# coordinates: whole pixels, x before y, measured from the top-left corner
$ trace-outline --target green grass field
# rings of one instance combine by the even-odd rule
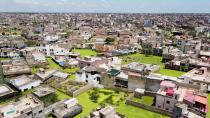
[[[97,52],[90,49],[74,49],[71,51],[80,53],[81,58],[82,57],[89,56],[96,56],[97,54]]]
[[[57,97],[59,100],[71,99],[73,97],[70,97],[70,96],[58,91],[56,91]]]
[[[126,93],[122,92],[117,93],[112,90],[102,89],[100,89],[100,96],[97,103],[96,102],[92,102],[89,96],[88,92],[86,92],[77,97],[79,101],[79,105],[80,103],[83,107],[83,112],[75,117],[77,118],[81,118],[83,116],[88,116],[91,111],[96,108],[99,107],[102,102],[107,98],[112,95],[113,97],[114,104],[111,106],[114,106],[117,112],[118,112],[126,116],[126,118],[167,118],[169,117],[165,116],[152,112],[139,108],[133,106],[127,105],[125,103],[125,94]]]
[[[73,74],[68,78],[71,80],[75,80],[76,78],[76,76],[77,75]]]
[[[64,69],[54,62],[51,58],[47,58],[47,59],[49,63],[49,68],[52,69],[57,69],[61,71],[66,73],[73,74],[78,70],[79,70],[79,67],[74,68],[70,69],[67,69],[69,68]]]
[[[141,100],[140,98],[133,97],[132,100],[136,102],[142,103],[150,106],[153,104],[154,97],[146,96],[142,96]]]
[[[169,76],[177,77],[182,75],[186,72],[177,71],[177,70],[164,69],[164,63],[162,61],[162,57],[156,56],[146,56],[143,54],[131,54],[133,55],[119,56],[123,59],[122,64],[128,64],[132,62],[138,62],[148,64],[152,64],[159,65],[161,68],[159,72],[158,73]]]
[[[33,67],[31,68],[32,74],[33,74],[37,73],[39,70],[39,68],[37,67]]]
[[[162,66],[160,70],[158,73],[164,75],[169,76],[178,77],[186,73],[186,72],[179,71],[167,69],[164,69]]]

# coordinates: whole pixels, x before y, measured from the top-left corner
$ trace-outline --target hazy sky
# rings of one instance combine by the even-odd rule
[[[210,13],[210,0],[0,0],[0,12],[111,12],[130,13],[183,13]]]

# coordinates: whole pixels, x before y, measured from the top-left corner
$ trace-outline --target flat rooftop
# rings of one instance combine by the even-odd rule
[[[8,86],[4,84],[2,85],[0,85],[0,97],[2,97],[11,93],[16,92],[13,90]]]
[[[38,76],[43,80],[47,79],[53,75],[57,70],[53,69],[54,70],[46,70],[48,71],[44,70],[42,71],[44,72],[39,72],[35,74]]]
[[[55,113],[60,114],[58,115],[62,116],[72,113],[76,110],[80,109],[81,107],[78,105],[73,106],[69,108],[63,107],[66,105],[63,103],[60,104],[55,107],[55,109],[53,109]]]
[[[187,77],[190,78],[195,81],[203,82],[210,83],[210,72],[206,69],[208,68],[203,67],[199,69],[196,68],[188,72],[181,77],[185,78]]]
[[[160,81],[164,80],[163,75],[155,73],[150,73],[147,77],[147,78],[155,80],[160,80]]]
[[[147,70],[153,72],[154,72],[160,69],[161,68],[157,65],[148,64],[144,64],[136,62],[132,62],[132,63],[125,65],[123,65],[122,70],[124,68],[125,69],[129,69],[130,70],[142,72],[142,71]]]
[[[8,75],[21,74],[31,73],[31,69],[30,68],[27,64],[27,62],[23,59],[19,59],[21,60],[12,60],[2,61],[2,66],[4,75]]]
[[[39,97],[43,97],[50,94],[55,92],[56,91],[52,88],[43,86],[41,86],[34,89],[36,90],[32,93],[35,95]]]
[[[31,83],[33,80],[27,76],[26,75],[22,75],[20,76],[19,76],[11,78],[7,78],[7,81],[8,79],[10,83],[17,87],[18,87]]]
[[[113,111],[114,111],[114,107],[110,106],[108,106],[104,108],[99,111],[100,113],[104,115],[108,114]]]
[[[20,101],[7,104],[8,105],[0,106],[0,113],[2,114],[3,112],[4,116],[4,117],[9,118],[13,118],[21,115],[21,112],[25,112],[24,111],[28,112],[28,110],[32,108],[32,109],[41,105],[42,105],[42,102],[38,100],[38,99],[31,95],[27,95],[27,96],[20,98]],[[1,118],[1,115],[0,116]]]

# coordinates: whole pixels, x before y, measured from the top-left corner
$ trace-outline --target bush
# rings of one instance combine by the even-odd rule
[[[46,107],[54,103],[59,101],[59,99],[58,99],[56,94],[50,94],[46,96],[41,98],[41,99],[44,103],[45,108]]]
[[[92,90],[89,94],[91,101],[92,101],[97,103],[100,96],[99,91],[99,89],[97,88],[93,88],[93,92]]]
[[[109,97],[104,100],[104,101],[100,103],[101,105],[106,103],[109,104],[113,105],[114,103],[113,99],[113,95],[110,95]]]
[[[115,90],[115,93],[118,94],[121,92],[119,90]]]

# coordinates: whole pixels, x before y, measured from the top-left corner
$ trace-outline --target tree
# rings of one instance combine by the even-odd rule
[[[116,40],[114,38],[108,37],[105,39],[106,44],[109,44],[114,42]]]
[[[28,40],[24,42],[26,43],[25,44],[28,46],[36,46],[37,42],[36,40]]]
[[[89,92],[90,98],[92,101],[97,103],[100,96],[99,91],[99,89],[98,88],[94,88],[92,92],[91,90],[90,94]]]
[[[44,105],[45,107],[50,105],[54,103],[59,101],[58,96],[57,94],[53,93],[51,94],[50,94],[46,96],[41,98],[41,99],[44,103]]]
[[[142,46],[143,54],[144,52],[145,56],[147,56],[153,53],[152,52],[153,47],[151,43],[146,43],[148,42],[142,44]]]

